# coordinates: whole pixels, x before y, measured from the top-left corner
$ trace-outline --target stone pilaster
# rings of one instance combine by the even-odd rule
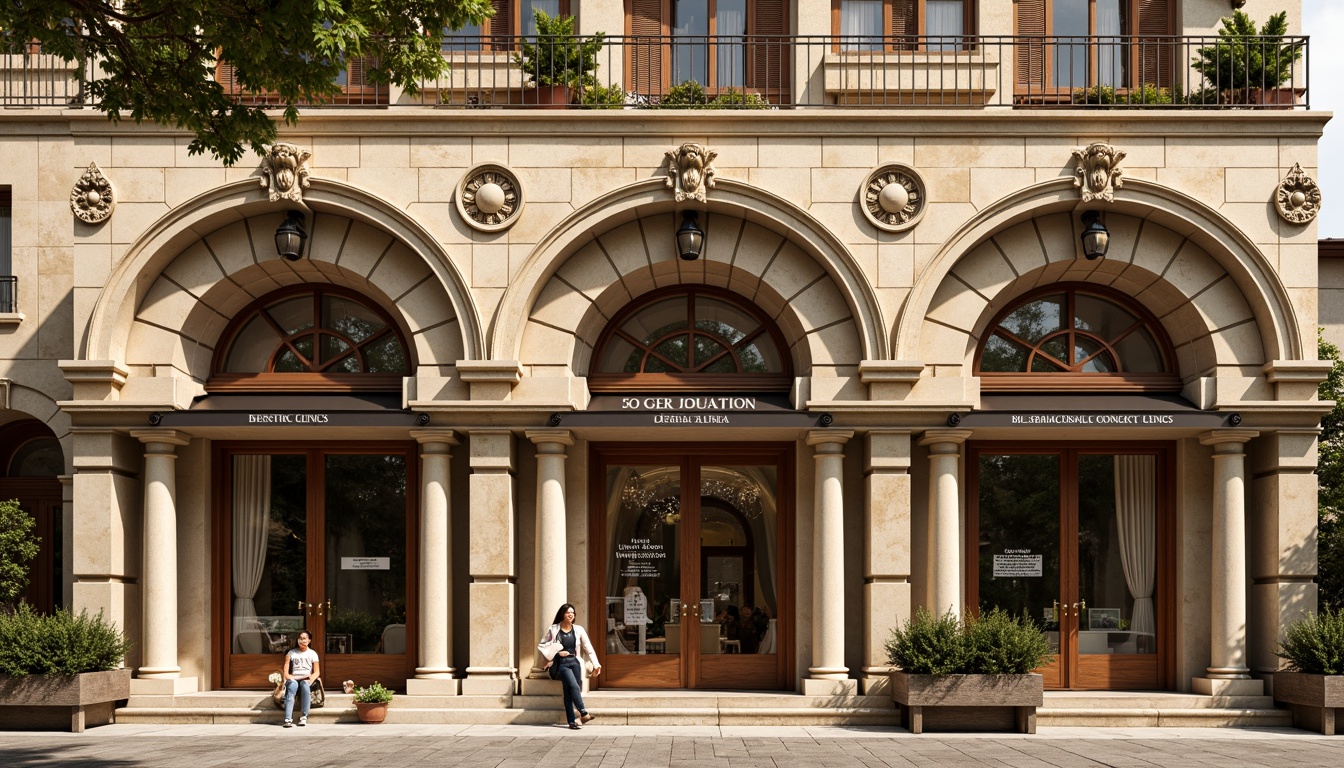
[[[470,529],[482,533],[473,537],[470,544],[469,569],[472,581],[469,587],[470,609],[469,613],[470,657],[462,687],[462,694],[513,694],[517,692],[516,603],[516,521],[513,483],[515,467],[512,434],[507,430],[484,430],[470,431]]]
[[[525,434],[537,447],[537,502],[535,556],[536,578],[534,616],[534,634],[539,636],[550,623],[557,608],[570,600],[567,591],[568,572],[566,546],[567,529],[565,468],[567,447],[575,444],[572,435],[566,430],[532,430]],[[532,658],[531,670],[522,684],[525,693],[559,693],[559,683],[550,680],[543,669],[544,659],[534,648],[525,648],[519,656]]]
[[[451,448],[459,443],[452,430],[439,428],[412,430],[411,434],[421,445],[420,573],[419,584],[419,662],[413,679],[407,680],[407,695],[456,695],[459,691],[459,681],[455,679],[455,669],[451,663],[451,650],[453,646],[450,464]]]
[[[970,430],[937,429],[926,431],[918,443],[928,446],[930,457],[928,536],[928,608],[935,616],[951,612],[959,617],[963,612],[962,590],[962,558],[960,512],[961,483],[960,470],[961,446],[971,435]]]
[[[803,693],[811,695],[857,694],[856,682],[848,678],[848,669],[844,664],[845,637],[844,584],[844,531],[843,452],[845,443],[854,435],[852,431],[818,430],[807,433],[807,444],[815,447],[815,471],[812,610],[813,614],[813,658],[803,685]]]
[[[911,558],[910,541],[911,519],[911,434],[909,430],[871,430],[866,437],[865,522],[863,603],[864,607],[863,691],[866,695],[887,692],[889,666],[886,660],[885,644],[891,629],[909,619],[911,604]]]

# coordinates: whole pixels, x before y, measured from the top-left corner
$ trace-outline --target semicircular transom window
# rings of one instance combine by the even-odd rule
[[[398,326],[385,311],[353,292],[329,286],[305,286],[298,290],[284,289],[254,302],[235,318],[223,336],[227,342],[217,354],[209,389],[288,390],[322,388],[355,391],[396,391],[412,366],[408,348]]]
[[[792,384],[792,371],[781,333],[763,312],[729,292],[702,286],[655,292],[622,311],[608,326],[599,339],[588,384],[593,391],[628,391],[677,389],[693,389],[707,391],[785,391]]]
[[[1066,388],[1116,390],[1179,390],[1180,383],[1173,366],[1174,355],[1170,344],[1157,319],[1141,307],[1120,296],[1092,288],[1053,286],[1033,293],[1002,311],[992,322],[977,353],[976,370],[986,390],[1059,389]]]

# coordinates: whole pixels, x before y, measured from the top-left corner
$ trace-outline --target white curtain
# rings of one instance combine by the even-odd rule
[[[860,51],[882,51],[883,19],[883,0],[840,0],[840,15],[841,19],[840,34],[847,38],[842,44],[843,50]]]
[[[719,0],[716,9],[717,59],[717,79],[719,87],[743,87],[746,55],[744,40],[745,32],[746,0]]]
[[[271,648],[263,646],[264,633],[260,631],[254,600],[262,578],[266,561],[271,499],[270,485],[271,463],[268,455],[233,456],[232,563],[232,573],[234,633],[233,649],[234,653],[268,653]]]
[[[944,36],[948,38],[944,40],[929,40],[928,49],[932,51],[957,51],[961,45],[961,38],[964,34],[963,0],[927,0],[926,6],[927,18],[925,33],[930,36]]]
[[[560,16],[560,0],[524,0],[523,4],[520,9],[521,18],[524,35],[538,35],[538,30],[536,25],[534,11],[539,9],[552,18]]]
[[[1116,455],[1114,459],[1115,492],[1117,523],[1122,564],[1128,590],[1134,599],[1132,614],[1131,630],[1135,632],[1155,633],[1155,617],[1152,597],[1155,583],[1156,551],[1156,475],[1155,457],[1150,455]]]
[[[1117,39],[1099,45],[1098,60],[1098,84],[1103,86],[1122,87],[1122,49]],[[1117,0],[1103,0],[1096,5],[1096,34],[1100,37],[1116,37],[1122,34],[1122,26],[1120,8]]]

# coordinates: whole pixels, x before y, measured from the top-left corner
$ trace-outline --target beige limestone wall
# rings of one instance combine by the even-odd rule
[[[1211,447],[1201,445],[1196,438],[1178,440],[1176,448],[1176,475],[1178,479],[1176,494],[1176,604],[1175,681],[1177,690],[1189,692],[1192,678],[1205,676],[1210,662],[1211,585],[1210,542],[1212,520],[1213,468]]]
[[[1344,348],[1344,259],[1334,258],[1320,258],[1319,263],[1319,286],[1318,293],[1319,315],[1318,320],[1324,338],[1339,347]]]
[[[212,666],[211,650],[214,646],[212,618],[215,606],[213,586],[212,530],[211,520],[212,482],[210,441],[198,439],[178,449],[176,463],[177,514],[178,632],[178,659],[182,677],[196,677],[203,691],[211,688]]]

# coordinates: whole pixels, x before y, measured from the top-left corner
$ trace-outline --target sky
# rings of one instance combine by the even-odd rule
[[[1309,44],[1310,67],[1309,78],[1311,109],[1331,112],[1336,115],[1327,125],[1319,146],[1319,167],[1317,180],[1322,190],[1322,211],[1318,218],[1318,237],[1323,238],[1344,238],[1344,75],[1344,48],[1333,36],[1344,30],[1344,0],[1303,0],[1303,31],[1312,38]]]

